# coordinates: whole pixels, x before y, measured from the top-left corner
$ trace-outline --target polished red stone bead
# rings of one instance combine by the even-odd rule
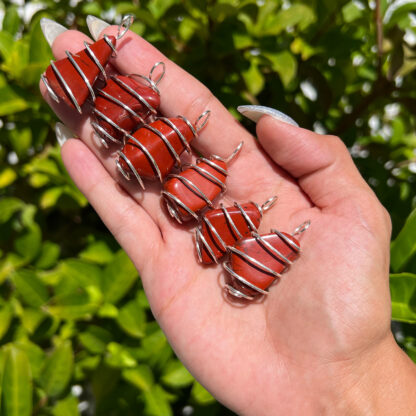
[[[94,113],[95,111],[96,121],[101,128],[105,130],[106,134],[99,129],[96,130],[100,137],[114,141],[122,141],[125,132],[130,133],[137,129],[138,125],[142,124],[147,120],[149,116],[156,113],[160,103],[160,97],[157,91],[151,87],[138,82],[132,76],[126,76],[118,75],[109,79],[105,87],[100,90],[96,99]]]
[[[225,184],[227,173],[227,165],[225,161],[214,158],[210,160],[202,158],[195,164],[184,170],[178,175],[173,175],[165,182],[162,194],[165,199],[169,211],[172,216],[180,222],[198,218],[198,214],[206,208],[213,207],[212,201],[223,191],[225,191]]]
[[[231,273],[231,281],[227,286],[230,293],[239,297],[253,298],[261,294],[266,294],[268,288],[290,264],[294,260],[298,258],[300,251],[300,246],[298,240],[293,236],[286,233],[275,232],[261,236],[255,235],[238,241],[234,246],[229,248],[230,254],[229,262],[223,266]]]
[[[233,207],[223,207],[209,211],[202,216],[199,226],[196,231],[196,238],[197,250],[200,261],[206,264],[211,264],[224,256],[227,250],[227,246],[234,245],[237,240],[250,235],[252,231],[256,231],[260,223],[262,216],[261,208],[253,202],[240,205],[236,203]]]
[[[83,76],[87,79],[91,87],[92,87],[101,70],[87,49],[84,49],[75,54],[71,55],[76,64],[75,66],[68,57],[54,62],[47,68],[44,76],[50,88],[57,97],[62,100],[70,106],[77,109],[81,112],[78,107],[82,106],[90,94],[90,90]],[[114,51],[107,42],[111,43],[115,48],[116,40],[115,36],[107,36],[107,40],[103,38],[89,46],[90,50],[103,68],[106,64]]]
[[[160,118],[148,125],[145,125],[137,130],[128,140],[119,156],[118,164],[120,169],[125,176],[133,173],[139,181],[142,186],[142,178],[150,180],[158,179],[162,181],[172,169],[176,163],[179,163],[179,157],[188,146],[196,134],[194,126],[192,130],[189,124],[182,118]]]

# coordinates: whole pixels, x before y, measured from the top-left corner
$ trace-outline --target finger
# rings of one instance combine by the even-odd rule
[[[305,129],[299,128],[277,120],[270,116],[262,116],[257,124],[257,133],[259,141],[265,150],[277,164],[298,180],[299,184],[315,205],[321,208],[331,207],[341,199],[364,193],[371,195],[372,191],[361,176],[343,142],[338,137],[320,135]]]
[[[136,260],[136,266],[141,270],[158,255],[162,242],[162,237],[159,229],[155,223],[142,207],[135,202],[111,177],[93,153],[81,141],[70,139],[65,142],[62,148],[62,159],[72,179],[94,208],[102,220],[131,258]]]

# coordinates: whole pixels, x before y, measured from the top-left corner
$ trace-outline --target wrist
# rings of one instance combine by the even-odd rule
[[[358,356],[360,357],[344,363],[336,363],[339,367],[335,379],[332,379],[332,388],[327,385],[327,399],[324,410],[328,414],[353,415],[412,415],[416,414],[416,398],[414,394],[414,388],[416,381],[416,367],[410,359],[399,347],[390,333],[384,340]]]

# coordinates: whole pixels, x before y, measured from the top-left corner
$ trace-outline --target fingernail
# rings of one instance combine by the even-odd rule
[[[269,115],[275,119],[297,127],[299,126],[292,118],[285,114],[275,109],[268,107],[264,106],[250,105],[237,106],[237,110],[244,116],[257,123],[261,116],[265,115]]]
[[[104,29],[109,26],[110,26],[110,24],[94,16],[90,15],[88,15],[86,20],[90,33],[92,36],[94,40],[98,40],[99,36]]]
[[[67,30],[64,26],[50,19],[46,18],[42,18],[40,21],[40,25],[43,33],[48,43],[51,47],[54,41],[59,35]]]
[[[58,143],[61,147],[62,147],[65,142],[70,138],[75,137],[72,131],[66,126],[63,123],[57,122],[55,126],[55,131]]]

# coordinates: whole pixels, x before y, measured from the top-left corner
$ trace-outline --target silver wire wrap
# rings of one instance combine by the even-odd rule
[[[252,234],[259,246],[273,257],[277,257],[279,261],[283,263],[285,267],[280,274],[275,271],[254,258],[232,246],[228,246],[227,250],[230,256],[233,254],[241,257],[244,261],[267,274],[272,275],[274,279],[281,277],[281,273],[288,271],[286,270],[294,263],[290,260],[268,242],[261,236],[257,232],[253,232]],[[229,260],[223,264],[224,269],[236,280],[251,289],[255,291],[260,295],[267,295],[268,291],[262,289],[253,284],[243,277],[239,275],[232,269],[230,260]],[[298,255],[299,255],[301,251],[300,246],[278,230],[272,229],[271,232],[275,234]],[[229,294],[236,297],[249,300],[253,300],[256,296],[249,295],[227,283],[225,287]],[[310,221],[308,220],[301,224],[292,234],[292,236],[298,235],[310,227]]]
[[[186,211],[191,216],[198,221],[199,216],[174,195],[164,190],[163,189],[162,194],[166,199],[166,205],[168,206],[168,210],[171,216],[176,219],[179,223],[183,223],[180,217],[178,206]],[[213,203],[205,194],[202,190],[197,187],[194,183],[181,175],[171,174],[167,176],[167,180],[174,178],[178,179],[184,186],[198,197],[203,200],[208,207],[213,208]],[[192,169],[199,173],[203,177],[217,186],[221,187],[221,193],[226,192],[226,187],[224,183],[209,172],[197,165],[192,164],[188,165],[188,169]],[[207,163],[221,174],[227,177],[228,172],[208,159],[201,158],[197,160],[197,163]]]
[[[211,259],[216,263],[219,263],[211,247],[202,233],[202,224],[200,223],[195,231],[195,239],[198,258],[202,264],[202,249],[205,249]],[[205,215],[203,215],[200,220],[205,223],[207,228],[211,234],[211,238],[215,244],[215,241],[212,237],[213,234],[221,247],[217,247],[224,255],[227,251],[227,245],[213,225]],[[226,222],[235,236],[234,240],[236,241],[243,237],[229,213],[221,202],[220,208],[226,220]],[[239,212],[245,221],[250,231],[257,233],[257,229],[247,213],[244,209],[238,202],[234,202],[234,207],[238,209]],[[277,200],[276,195],[266,201],[261,207],[256,203],[252,201],[248,201],[257,208],[262,218],[263,210],[267,210],[271,208]]]
[[[76,99],[73,92],[64,78],[56,66],[54,61],[51,61],[50,64],[56,76],[62,84],[64,89],[75,107],[80,114],[82,114],[81,106]],[[65,51],[69,61],[81,77],[89,91],[93,101],[95,100],[95,95],[92,86],[87,77],[73,57],[73,54],[69,51]],[[116,38],[117,40],[124,36],[133,22],[134,18],[132,15],[126,15],[119,26],[118,33]],[[91,60],[98,68],[105,80],[107,76],[103,67],[90,47],[91,45],[84,41],[85,49]],[[58,95],[51,86],[45,74],[41,74],[41,79],[52,98],[58,103],[60,102]],[[104,35],[103,38],[116,56],[116,49],[107,35]]]
[[[165,66],[164,62],[157,62],[152,68],[148,77],[136,74],[127,75],[127,77],[134,79],[134,76],[139,77],[142,84],[150,88],[160,95],[157,85],[162,79],[165,73]],[[132,116],[136,118],[140,121],[136,127],[145,125],[146,123],[145,119],[149,118],[149,114],[139,114],[126,104],[107,92],[105,89],[99,89],[98,92],[101,96],[116,104],[127,112]],[[139,101],[151,114],[156,115],[157,111],[145,98],[130,86],[116,76],[111,76],[111,79],[118,85]],[[96,121],[91,123],[97,135],[104,147],[108,148],[107,139],[114,143],[120,143],[120,140],[117,139],[105,130],[99,123],[98,118]],[[93,111],[97,116],[105,121],[125,136],[126,131],[120,127],[102,113],[94,108]],[[155,70],[160,65],[163,69],[156,81],[152,80],[152,76]],[[142,83],[143,78],[148,84],[148,86]]]
[[[175,161],[175,165],[180,168],[182,165],[180,157],[166,136],[153,126],[144,124],[141,128],[147,129],[159,137],[162,141]],[[198,136],[198,131],[204,127],[208,120],[210,114],[210,110],[207,110],[198,117],[196,121],[196,127],[194,127],[190,121],[183,116],[176,116],[181,119],[189,126],[193,136],[192,140]],[[164,181],[159,167],[156,161],[145,147],[139,140],[127,133],[124,133],[127,138],[132,140],[145,154],[153,169],[162,183]],[[180,130],[169,118],[163,117],[159,117],[155,119],[155,121],[160,120],[172,129],[176,134],[184,147],[184,149],[191,153],[191,149],[188,142]],[[131,162],[124,153],[118,152],[119,157],[123,158],[138,181],[143,190],[145,189],[142,179],[137,171]],[[126,172],[117,159],[116,164],[118,169],[127,180],[131,179],[129,172]],[[212,175],[208,172],[204,171],[207,176]],[[161,64],[158,62],[154,67]],[[199,125],[200,120],[204,121]],[[159,82],[161,78],[159,77],[157,82]],[[169,211],[173,217],[173,212]],[[211,164],[217,168],[215,164]]]

